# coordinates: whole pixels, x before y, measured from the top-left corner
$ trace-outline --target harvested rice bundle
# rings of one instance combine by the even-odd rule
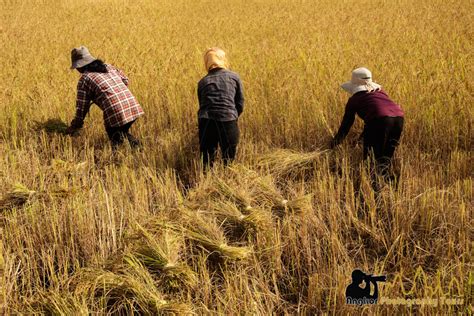
[[[27,203],[37,192],[30,190],[25,186],[18,183],[14,185],[13,190],[7,193],[0,201],[0,211],[10,210],[14,208],[19,207]]]
[[[250,247],[244,247],[228,246],[224,233],[216,223],[214,218],[204,219],[202,216],[202,212],[184,208],[181,208],[182,215],[180,224],[172,224],[159,220],[153,220],[150,226],[158,226],[162,228],[170,230],[183,235],[184,238],[195,243],[201,248],[213,253],[226,260],[241,260],[246,259],[251,252]]]
[[[209,173],[200,181],[199,186],[190,191],[187,197],[187,207],[194,209],[205,208],[211,207],[213,203],[227,201],[236,204],[239,208],[244,209],[249,208],[253,201],[253,189],[255,180],[260,176],[257,173],[241,165],[237,164],[223,170],[222,173]]]
[[[265,168],[273,175],[279,178],[294,177],[304,177],[308,172],[314,168],[314,163],[318,161],[322,154],[329,152],[329,150],[316,151],[307,153],[304,153],[281,149],[267,154],[258,159],[257,164],[260,167]]]
[[[306,210],[312,209],[312,195],[307,195],[303,196],[290,200],[284,197],[278,188],[271,176],[268,175],[264,177],[260,177],[255,180],[254,199],[261,202],[259,203],[265,206],[270,206],[274,210],[279,210],[283,211],[290,210],[296,212],[300,212]]]
[[[285,216],[289,212],[300,213],[304,214],[312,210],[312,194],[308,194],[291,200],[285,200],[279,205],[274,205],[272,209],[277,215],[281,217]]]
[[[42,290],[38,289],[37,292],[32,299],[25,303],[24,309],[20,312],[31,315],[36,315],[40,314],[45,315],[90,315],[94,312],[87,306],[85,297],[77,297],[68,292],[55,289],[53,290]]]
[[[225,171],[227,172],[226,179],[233,180],[237,185],[242,186],[249,188],[253,186],[254,181],[259,179],[262,176],[254,170],[253,170],[248,167],[241,164],[234,164],[226,168]]]
[[[36,191],[30,190],[25,186],[21,184],[15,184],[12,190],[6,194],[4,196],[0,201],[0,211],[5,211],[20,207],[24,205],[28,202],[32,200],[33,198],[38,199],[63,198],[74,194],[80,191],[80,190],[74,187],[70,188],[56,188],[52,190],[44,191]]]
[[[231,235],[238,238],[241,237],[255,239],[258,234],[265,234],[272,228],[273,224],[271,213],[255,208],[247,208],[246,210],[242,211],[234,204],[227,202],[215,204],[210,212],[218,221],[221,226]]]
[[[159,273],[163,280],[162,285],[171,290],[179,289],[183,286],[194,287],[197,283],[197,275],[184,263],[179,262],[180,253],[185,241],[174,232],[164,229],[155,236],[141,226],[137,224],[136,227],[140,245],[135,247],[131,254],[125,257],[134,257],[138,260],[150,271],[155,273]]]
[[[223,197],[231,201],[239,206],[239,207],[246,208],[251,205],[251,197],[248,191],[243,188],[236,186],[232,186],[225,182],[227,181],[217,177],[215,183],[217,192]]]
[[[221,258],[229,260],[245,260],[250,254],[252,250],[248,247],[229,246],[223,232],[215,222],[215,220],[208,219],[204,219],[201,214],[197,213],[187,215],[188,219],[187,218],[186,228],[184,232],[187,239],[194,241],[201,247],[213,253],[218,254]]]
[[[273,180],[271,176],[267,175],[267,176],[256,179],[254,184],[255,186],[255,194],[254,198],[262,204],[268,205],[267,204],[280,206],[284,207],[287,201],[280,192]]]
[[[285,206],[290,210],[294,212],[298,212],[303,213],[312,210],[312,196],[311,194],[307,194],[302,196],[288,201],[289,202]]]
[[[122,270],[117,273],[101,270],[84,270],[75,274],[69,282],[70,287],[76,296],[85,296],[89,297],[89,303],[91,307],[95,307],[100,306],[104,309],[101,313],[112,314],[131,314],[135,313],[152,315],[168,313],[183,314],[191,314],[192,310],[188,305],[180,303],[168,302],[158,290],[155,285],[152,277],[139,261],[128,257],[127,268]]]
[[[59,119],[48,119],[48,120],[44,122],[40,122],[36,121],[35,122],[34,130],[43,130],[47,132],[48,133],[50,133],[67,134],[68,124]]]

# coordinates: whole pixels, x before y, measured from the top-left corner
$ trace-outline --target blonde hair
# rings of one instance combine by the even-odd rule
[[[222,68],[227,69],[228,67],[228,63],[225,52],[221,49],[217,47],[213,47],[207,49],[204,55],[204,62],[206,70],[209,71],[216,68]]]

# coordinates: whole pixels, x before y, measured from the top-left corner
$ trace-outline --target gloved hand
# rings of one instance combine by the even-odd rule
[[[75,119],[72,120],[70,125],[66,130],[66,134],[73,136],[77,136],[79,132],[83,125],[83,121],[79,120],[75,118]]]
[[[66,135],[77,136],[79,132],[80,129],[72,126],[70,126],[66,129],[65,133]]]

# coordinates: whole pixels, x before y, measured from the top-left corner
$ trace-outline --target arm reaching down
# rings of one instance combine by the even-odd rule
[[[346,106],[346,110],[343,118],[341,124],[337,133],[334,137],[331,143],[331,148],[333,148],[341,143],[345,138],[349,132],[354,122],[355,118],[355,112],[352,111],[348,109],[348,106]]]
[[[87,79],[87,77],[81,77],[78,83],[77,90],[76,109],[76,113],[74,118],[71,122],[69,130],[76,130],[82,128],[85,117],[89,111],[91,105],[92,99],[91,93]]]

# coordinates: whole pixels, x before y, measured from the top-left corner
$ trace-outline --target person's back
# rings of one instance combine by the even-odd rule
[[[103,112],[104,120],[107,127],[113,127],[122,125],[134,120],[143,113],[143,112],[137,101],[128,88],[128,78],[118,69],[110,65],[106,64],[107,72],[103,73],[97,72],[87,72],[83,73],[78,85],[86,85],[92,93],[90,97],[94,103],[98,105]]]
[[[377,172],[389,180],[398,183],[398,175],[391,171],[391,161],[401,136],[404,122],[404,113],[401,107],[390,99],[379,84],[373,82],[371,70],[362,67],[353,70],[351,79],[340,86],[351,95],[346,105],[344,116],[338,131],[330,143],[330,147],[333,148],[342,142],[351,128],[354,122],[356,113],[363,120],[365,124],[363,133],[364,147],[363,159],[367,159],[372,153],[375,159]],[[374,177],[373,185],[374,189],[379,190],[378,180]]]
[[[198,82],[198,90],[197,88],[199,102],[198,119],[198,125],[200,145],[200,150],[202,157],[204,166],[212,166],[215,159],[217,147],[220,147],[224,164],[227,164],[235,159],[240,132],[238,125],[238,118],[242,114],[244,106],[244,99],[242,83],[238,74],[228,70],[228,65],[225,53],[222,49],[215,47],[207,50],[204,55],[204,64],[208,73]]]
[[[385,117],[403,117],[404,113],[400,106],[391,100],[383,90],[377,90],[372,92],[362,91],[355,94],[349,98],[346,108],[349,111],[357,113],[366,124],[376,118]]]
[[[211,119],[219,121],[230,121],[238,119],[239,116],[242,110],[241,83],[239,75],[237,73],[221,68],[216,68],[211,70],[208,74],[199,81],[198,86],[198,96],[200,105],[198,114],[199,118]]]

